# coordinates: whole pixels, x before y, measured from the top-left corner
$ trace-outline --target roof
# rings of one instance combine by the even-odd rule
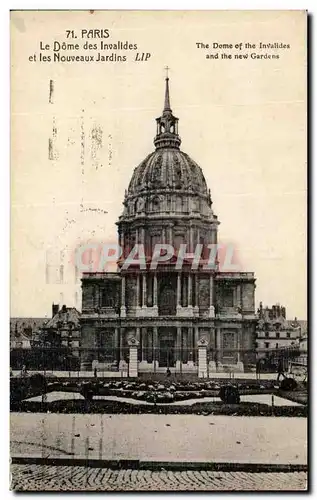
[[[208,193],[206,182],[201,169],[187,154],[180,150],[168,148],[164,148],[155,151],[149,155],[135,170],[131,179],[128,190],[128,198],[138,196],[141,191],[153,192],[153,196],[156,191],[169,190],[185,190],[193,194],[198,194],[207,197]]]
[[[48,320],[48,318],[21,317],[11,317],[10,320],[10,338],[19,338],[19,340],[21,335],[22,336],[29,340],[32,336],[32,334],[39,330]]]
[[[307,327],[308,323],[307,320],[297,320],[293,319],[295,320],[286,320],[287,326],[295,328],[300,328],[302,336],[304,335],[302,334],[307,334]]]
[[[58,328],[61,322],[72,323],[76,326],[79,326],[79,324],[81,313],[74,307],[62,307],[54,317],[49,320],[46,326],[46,328]]]
[[[142,217],[149,215],[153,218],[154,214],[173,212],[188,214],[194,212],[204,218],[213,219],[214,215],[211,209],[212,202],[203,172],[200,166],[184,152],[180,150],[181,139],[178,133],[178,119],[173,114],[170,106],[169,85],[169,80],[167,76],[166,81],[164,107],[162,114],[156,121],[156,135],[154,141],[155,151],[150,154],[134,169],[124,201],[124,210],[120,219],[124,220],[133,217]],[[171,193],[177,193],[176,206],[170,201]]]

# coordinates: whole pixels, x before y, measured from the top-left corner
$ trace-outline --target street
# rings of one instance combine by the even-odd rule
[[[201,470],[175,471],[161,471],[122,469],[116,470],[96,468],[56,466],[18,465],[11,465],[12,474],[11,489],[21,491],[76,491],[172,491],[229,491],[234,490],[238,491],[253,490],[261,491],[288,490],[305,490],[307,486],[307,473],[303,472],[283,473],[214,472]]]

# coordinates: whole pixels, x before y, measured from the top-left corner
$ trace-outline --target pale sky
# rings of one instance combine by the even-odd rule
[[[286,307],[288,317],[306,319],[306,70],[306,16],[304,12],[97,12],[34,12],[12,13],[12,170],[11,316],[50,316],[52,301],[80,307],[80,285],[75,285],[73,267],[68,263],[77,245],[89,241],[116,241],[116,222],[122,210],[122,201],[134,168],[154,149],[155,120],[162,112],[164,93],[164,66],[170,66],[170,93],[173,112],[179,119],[179,132],[182,139],[181,149],[187,153],[202,167],[213,201],[213,208],[220,221],[218,240],[235,244],[245,271],[254,271],[257,280],[256,305],[261,299],[266,306],[278,302]],[[65,31],[74,29],[78,36],[77,42],[81,45],[87,40],[80,38],[81,29],[109,29],[110,35],[103,43],[129,42],[138,44],[138,50],[102,51],[103,55],[114,53],[128,56],[128,62],[70,63],[31,62],[28,57],[36,53],[38,59],[40,41],[50,44],[55,40],[65,41]],[[252,52],[279,54],[279,60],[210,60],[205,56],[218,51],[198,49],[195,42],[214,43],[289,43],[291,48],[270,51],[256,50]],[[60,252],[64,252],[64,284],[47,282],[46,261],[59,264]],[[152,54],[147,62],[134,61],[135,52]],[[49,159],[48,147],[49,138],[53,138],[54,159]],[[102,147],[97,148],[93,130],[102,135]],[[49,81],[54,80],[53,103],[49,102]],[[98,54],[81,49],[74,55]],[[100,39],[90,39],[89,43],[100,43]]]

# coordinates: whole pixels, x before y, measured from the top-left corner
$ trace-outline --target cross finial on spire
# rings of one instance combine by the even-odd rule
[[[170,68],[167,66],[164,67],[164,68],[166,71],[166,79],[170,78],[168,76],[168,72]]]

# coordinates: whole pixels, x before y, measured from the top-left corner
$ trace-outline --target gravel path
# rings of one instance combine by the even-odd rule
[[[281,464],[307,464],[307,418],[288,418],[189,415],[125,414],[114,415],[104,414],[53,414],[11,413],[11,454],[47,456],[79,456],[87,458],[118,459],[132,459],[152,461],[188,461],[243,462]]]

